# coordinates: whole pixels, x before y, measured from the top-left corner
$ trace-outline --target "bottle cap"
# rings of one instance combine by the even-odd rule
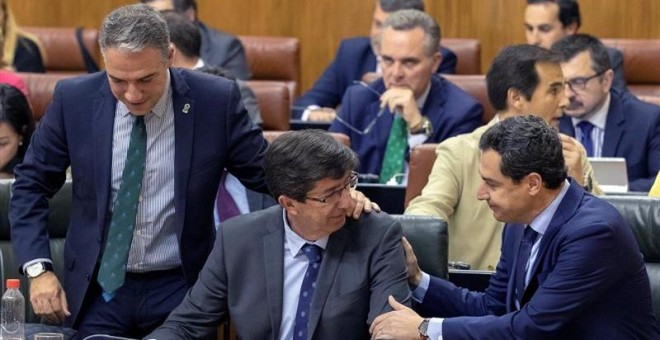
[[[20,280],[18,279],[7,279],[6,282],[6,286],[8,289],[15,288],[20,288]]]

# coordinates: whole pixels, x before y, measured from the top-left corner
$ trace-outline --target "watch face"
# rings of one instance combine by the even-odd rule
[[[35,277],[41,274],[45,271],[45,266],[41,263],[36,263],[31,265],[26,268],[27,276],[31,278]]]

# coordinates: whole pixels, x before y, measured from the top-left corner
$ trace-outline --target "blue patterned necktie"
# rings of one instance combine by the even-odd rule
[[[394,119],[388,139],[384,156],[383,158],[379,180],[380,183],[386,183],[394,176],[403,172],[404,168],[404,160],[406,148],[408,147],[407,138],[407,125],[404,119],[400,115],[396,114]]]
[[[518,259],[516,269],[516,287],[518,302],[520,303],[520,307],[522,307],[522,300],[525,287],[526,268],[531,254],[532,247],[537,237],[538,233],[530,226],[526,226],[522,238],[518,255]]]
[[[594,151],[593,142],[591,134],[594,127],[594,125],[587,121],[582,121],[577,124],[581,131],[581,136],[580,141],[585,148],[587,153],[587,157],[594,157]]]
[[[308,337],[308,325],[309,315],[313,294],[316,287],[316,281],[319,271],[322,259],[322,253],[323,249],[316,245],[310,244],[305,244],[302,249],[309,261],[308,267],[304,277],[300,292],[294,327],[294,339],[302,339],[306,340]]]
[[[106,301],[110,301],[117,289],[124,284],[128,256],[135,226],[138,207],[138,202],[141,189],[146,156],[147,136],[145,124],[143,116],[136,116],[131,133],[125,164],[122,174],[121,184],[115,200],[108,234],[97,279],[104,292],[103,296]]]

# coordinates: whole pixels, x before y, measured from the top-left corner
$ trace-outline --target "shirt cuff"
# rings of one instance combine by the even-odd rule
[[[422,133],[416,134],[412,134],[408,133],[408,142],[409,148],[413,148],[415,146],[423,144],[428,138],[427,134]]]
[[[316,105],[310,105],[304,110],[301,116],[301,120],[304,121],[308,121],[310,115],[312,110],[315,110],[320,109],[320,106]]]
[[[427,330],[427,334],[430,340],[431,339],[437,340],[441,340],[443,339],[442,332],[442,327],[444,319],[442,318],[432,318],[429,320],[429,324]]]
[[[422,277],[419,285],[413,290],[412,295],[413,298],[416,302],[421,304],[423,302],[424,298],[429,286],[430,282],[430,277],[427,273],[423,272],[422,273]]]

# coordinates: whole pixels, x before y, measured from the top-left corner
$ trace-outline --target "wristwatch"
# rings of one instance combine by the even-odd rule
[[[427,319],[423,319],[423,320],[418,327],[419,335],[420,333],[420,338],[425,340],[428,339],[429,339],[428,333],[427,333],[429,322],[430,319],[426,318]]]
[[[427,136],[428,138],[433,132],[433,128],[431,122],[426,116],[422,116],[421,122],[419,123],[415,126],[410,128],[409,130],[410,134],[423,134]]]
[[[33,279],[41,275],[47,271],[53,271],[53,267],[51,263],[47,262],[37,262],[27,266],[25,269],[25,273],[26,275],[29,279]]]

